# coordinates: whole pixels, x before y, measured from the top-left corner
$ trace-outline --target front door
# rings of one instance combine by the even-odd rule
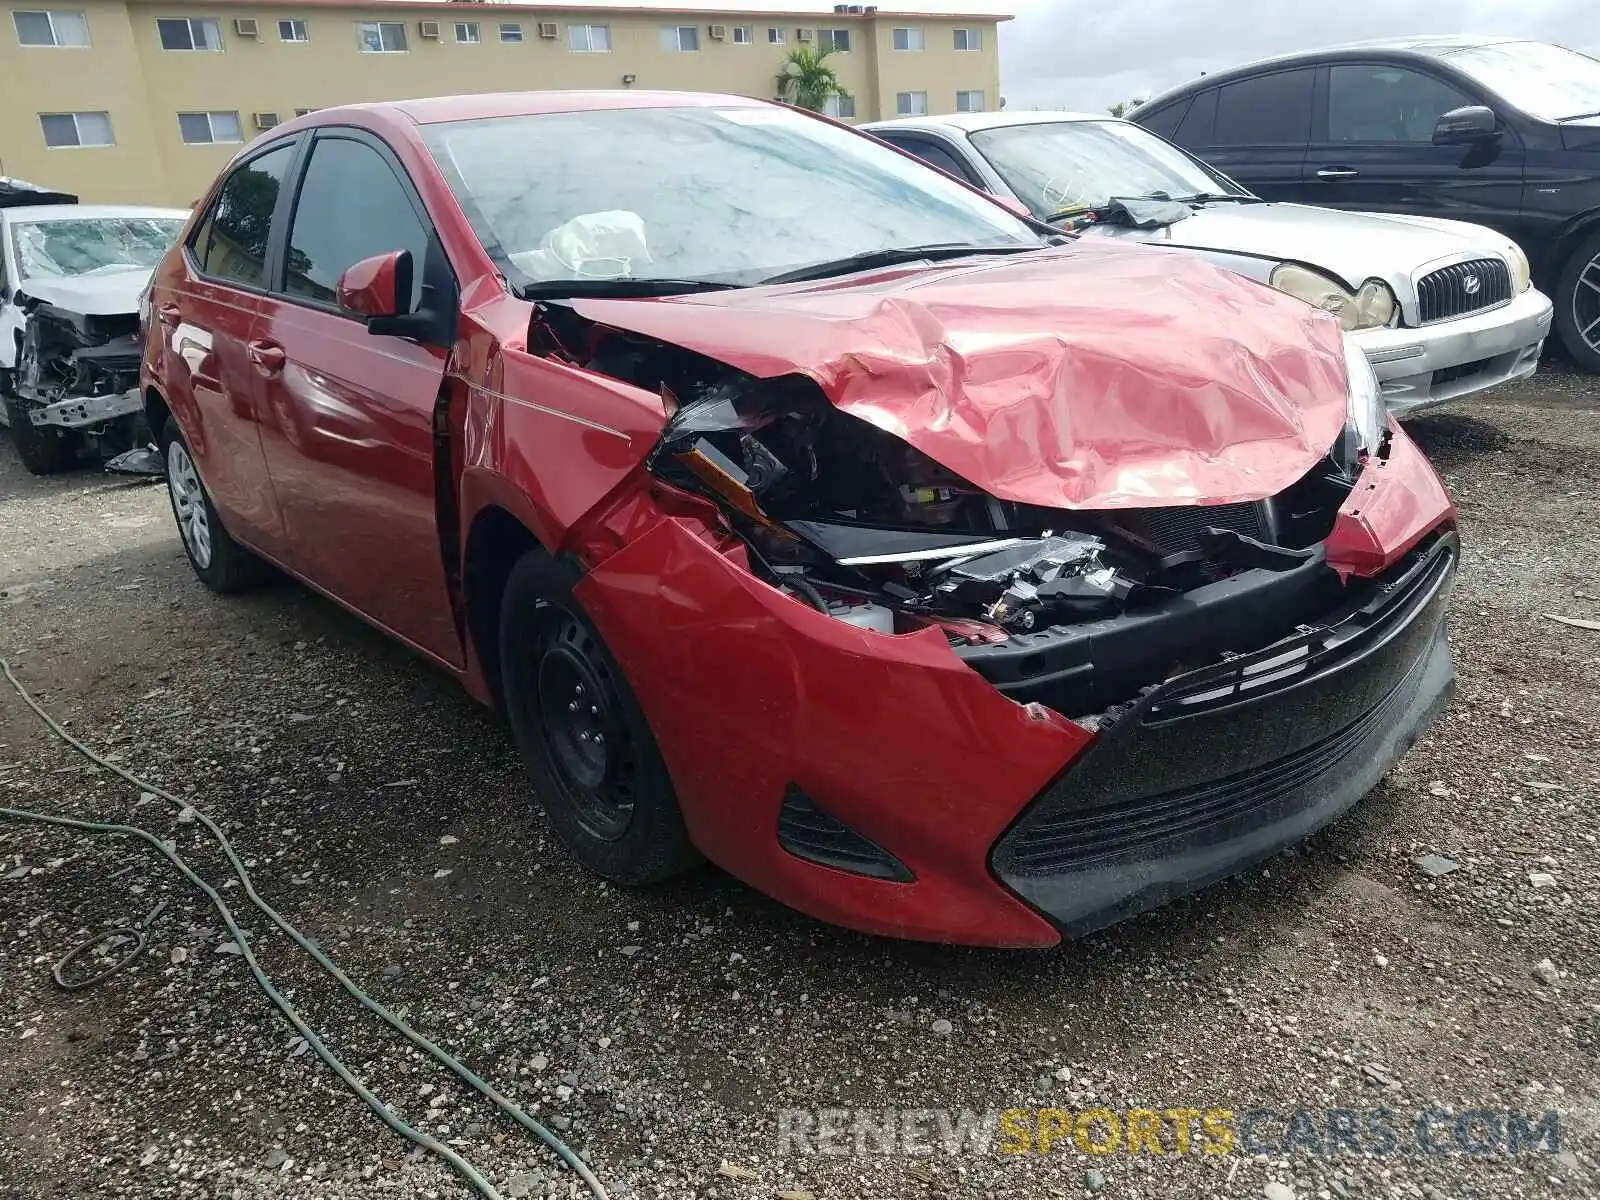
[[[284,516],[295,570],[375,622],[444,662],[458,666],[465,660],[449,599],[436,514],[434,419],[450,347],[368,332],[363,320],[337,307],[335,285],[348,266],[375,255],[406,249],[414,258],[413,310],[423,302],[424,279],[436,279],[443,259],[425,210],[391,151],[369,135],[353,129],[319,129],[308,155],[283,244],[281,281],[269,298],[252,349],[268,393],[263,429],[268,465]],[[448,297],[430,296],[429,303],[456,304],[452,288]]]

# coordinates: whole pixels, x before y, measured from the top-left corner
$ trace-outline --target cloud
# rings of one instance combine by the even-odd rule
[[[1002,26],[1000,51],[1004,93],[1010,108],[1058,108],[1099,111],[1114,101],[1156,93],[1199,76],[1268,56],[1367,38],[1425,33],[1476,32],[1535,38],[1594,52],[1600,51],[1600,27],[1595,20],[1596,0],[1524,0],[1514,5],[1492,0],[1460,0],[1442,21],[1439,0],[1315,0],[1301,4],[1248,0],[1135,0],[1089,6],[1052,0],[1018,0],[1015,20]]]

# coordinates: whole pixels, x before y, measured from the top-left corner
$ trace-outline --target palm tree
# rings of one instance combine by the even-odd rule
[[[849,93],[840,84],[837,76],[826,60],[833,52],[832,48],[817,50],[808,45],[800,45],[788,53],[778,78],[779,95],[795,106],[817,112],[823,112],[830,98],[847,97]]]

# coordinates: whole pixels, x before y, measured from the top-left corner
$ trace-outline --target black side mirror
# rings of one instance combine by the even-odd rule
[[[1439,117],[1434,128],[1432,139],[1434,145],[1453,145],[1474,144],[1492,140],[1500,136],[1496,116],[1490,108],[1478,104],[1450,110]]]

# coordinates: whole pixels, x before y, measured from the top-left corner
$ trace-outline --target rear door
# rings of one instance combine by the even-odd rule
[[[251,347],[269,396],[263,430],[267,459],[292,548],[291,565],[305,577],[376,623],[446,663],[462,665],[462,648],[450,604],[436,514],[434,422],[450,349],[447,336],[431,342],[369,333],[363,320],[337,306],[335,288],[340,275],[357,261],[394,251],[409,251],[414,264],[411,308],[455,313],[455,283],[425,208],[395,155],[373,135],[350,127],[317,129],[292,201],[278,277]]]
[[[1273,200],[1303,200],[1302,174],[1310,138],[1315,67],[1300,67],[1240,79],[1199,94],[1180,123],[1175,141],[1260,196]]]
[[[1405,64],[1342,62],[1325,67],[1311,149],[1306,161],[1307,197],[1314,203],[1336,208],[1440,217],[1477,222],[1517,237],[1523,181],[1524,153],[1516,132],[1506,127],[1497,143],[1474,146],[1434,146],[1431,139],[1438,117],[1453,109],[1485,102],[1457,85],[1423,69]]]

